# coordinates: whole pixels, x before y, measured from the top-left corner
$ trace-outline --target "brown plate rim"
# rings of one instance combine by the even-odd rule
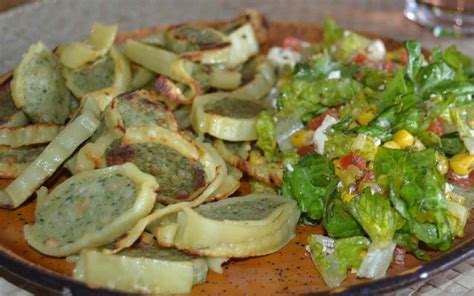
[[[470,258],[474,257],[474,239],[471,239],[463,243],[453,250],[444,254],[441,256],[395,276],[386,277],[368,282],[347,287],[337,288],[332,290],[310,293],[306,295],[371,295],[389,292],[408,286],[418,281],[426,280],[431,277],[449,269],[454,266]],[[109,296],[138,295],[134,294],[118,292],[107,289],[90,287],[83,283],[55,272],[37,266],[2,248],[0,251],[0,266],[16,276],[25,282],[31,284],[40,289],[48,292],[49,295],[100,295]]]
[[[15,280],[27,285],[26,290],[31,289],[35,292],[39,291],[48,295],[96,295],[111,296],[140,295],[130,293],[118,292],[103,288],[93,287],[69,277],[34,264],[17,255],[0,245],[0,278],[3,274],[7,275],[11,274]],[[305,295],[371,295],[390,292],[413,284],[419,281],[425,281],[429,278],[449,269],[462,262],[474,257],[474,237],[471,237],[452,250],[444,253],[438,257],[407,270],[397,275],[390,276],[375,280],[346,287],[342,287],[329,290],[310,292]],[[274,23],[282,25],[293,26],[299,26],[304,25],[319,26],[315,24],[286,21],[277,21],[271,20],[270,24]],[[393,43],[401,44],[401,42],[369,33],[364,32],[363,34],[370,37],[379,38]],[[145,28],[144,30],[150,32],[165,28],[170,25],[164,25],[157,28]],[[134,35],[142,30],[124,33]],[[218,23],[219,21],[208,21],[198,23]]]

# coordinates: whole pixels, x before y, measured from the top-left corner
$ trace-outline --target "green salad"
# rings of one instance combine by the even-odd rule
[[[306,224],[322,223],[327,236],[315,235],[308,238],[312,260],[328,286],[336,287],[344,280],[348,271],[356,272],[358,277],[379,278],[384,276],[396,253],[410,252],[419,259],[429,260],[428,250],[445,251],[451,249],[453,238],[462,237],[471,211],[474,187],[474,66],[471,59],[452,46],[444,50],[437,48],[425,52],[418,41],[406,41],[401,49],[386,49],[382,40],[371,40],[356,33],[341,29],[329,18],[324,25],[324,37],[321,43],[311,44],[291,37],[286,39],[282,48],[272,48],[268,57],[279,66],[279,80],[270,98],[274,108],[261,114],[257,122],[258,144],[268,162],[283,162],[282,195],[296,200],[302,212],[300,222]]]

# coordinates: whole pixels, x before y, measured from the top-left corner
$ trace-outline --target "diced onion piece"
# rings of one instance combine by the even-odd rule
[[[247,23],[234,31],[228,36],[231,42],[231,47],[228,60],[226,64],[227,68],[234,68],[248,60],[249,58],[258,53],[259,49],[259,45],[253,28],[251,24]]]
[[[29,145],[40,144],[47,143],[54,139],[60,131],[63,126],[54,124],[33,124],[22,127],[10,128],[0,128],[0,145],[4,145],[12,147],[17,147]]]
[[[277,251],[285,246],[295,235],[296,225],[300,215],[300,211],[294,201],[274,194],[252,194],[246,196],[228,199],[204,205],[194,209],[185,206],[178,214],[175,222],[170,222],[178,225],[174,236],[163,237],[159,226],[155,235],[159,243],[165,246],[174,246],[179,249],[187,250],[200,255],[216,257],[245,257],[269,254]]]
[[[326,134],[329,128],[333,125],[337,123],[338,121],[337,119],[329,115],[327,115],[324,119],[320,127],[318,127],[314,133],[313,138],[313,142],[317,147],[317,152],[322,155],[324,154],[324,149],[325,143],[328,139],[327,135]]]
[[[291,136],[296,132],[304,128],[302,121],[298,118],[294,116],[289,116],[278,121],[275,126],[276,139],[279,149],[283,152],[289,151],[295,149],[291,142]]]
[[[140,171],[136,166],[130,163],[125,164],[75,175],[59,185],[48,196],[38,196],[35,224],[24,226],[25,238],[30,245],[42,253],[52,256],[65,256],[74,254],[85,248],[97,247],[111,242],[124,234],[141,218],[148,214],[152,209],[155,202],[155,192],[158,188],[156,181],[153,177]],[[74,220],[57,213],[58,204],[70,210],[72,217],[78,216]],[[59,237],[55,231],[57,227],[62,227],[68,238]],[[107,178],[115,178],[113,183],[107,183]],[[96,214],[96,206],[104,211]],[[117,204],[117,200],[129,205]],[[116,180],[126,180],[121,183]],[[54,223],[59,225],[51,227]]]
[[[150,248],[141,251],[138,249],[129,249],[115,255],[108,255],[96,250],[82,250],[80,258],[73,273],[73,277],[90,285],[98,286],[125,292],[134,292],[150,294],[174,294],[189,293],[194,285],[202,283],[206,280],[208,269],[205,258],[193,257],[172,249],[162,249]]]
[[[382,40],[377,39],[370,42],[366,49],[367,53],[367,58],[372,61],[382,61],[385,57],[386,51],[385,46]]]
[[[265,109],[261,104],[254,101],[237,99],[227,93],[219,92],[197,97],[193,103],[191,118],[193,129],[201,135],[207,133],[218,138],[231,141],[242,141],[257,140],[257,135],[255,125],[259,113]]]
[[[71,156],[75,149],[91,136],[98,127],[100,122],[99,115],[99,109],[94,100],[87,100],[85,103],[79,116],[71,121],[66,126],[25,171],[2,191],[0,193],[0,207],[16,208],[24,202],[43,183],[50,177],[67,158]]]
[[[289,48],[273,47],[269,50],[267,56],[271,63],[279,69],[281,70],[283,68],[288,65],[292,68],[296,65],[295,64],[301,60],[301,54]]]

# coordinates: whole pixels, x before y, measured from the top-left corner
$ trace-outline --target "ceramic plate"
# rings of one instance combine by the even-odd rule
[[[223,275],[210,272],[206,283],[193,288],[192,295],[213,295],[224,294],[228,295],[257,294],[313,294],[340,293],[372,294],[395,290],[425,279],[450,268],[474,255],[474,215],[472,215],[466,227],[465,239],[454,241],[454,246],[449,252],[443,253],[432,252],[433,260],[426,262],[420,262],[412,256],[408,255],[405,265],[391,265],[387,277],[374,281],[361,280],[351,276],[337,289],[328,291],[325,285],[304,249],[308,235],[323,232],[320,227],[298,226],[297,237],[287,246],[275,254],[254,258],[233,260],[225,265]],[[35,203],[33,200],[13,211],[0,210],[0,267],[35,286],[35,291],[41,291],[47,294],[61,294],[67,291],[73,294],[102,295],[123,295],[110,291],[89,287],[70,278],[73,265],[62,259],[45,256],[31,249],[23,238],[23,225],[33,222]],[[280,44],[284,36],[293,36],[312,41],[321,40],[322,34],[319,25],[300,23],[270,22],[270,44]],[[140,30],[124,34],[119,39],[146,34],[157,29]],[[42,11],[43,5],[33,4],[27,12],[35,16],[35,9]],[[398,42],[385,39],[387,46],[393,48],[401,46]],[[8,67],[15,59],[1,62],[2,67]],[[51,34],[43,35],[39,34],[36,39],[49,39]],[[0,189],[8,184],[9,180],[0,180]],[[84,27],[82,35],[86,35],[91,22]],[[64,36],[65,40],[56,40],[58,44],[72,39]],[[58,176],[50,185],[60,181],[62,177]],[[1,47],[6,47],[2,39]],[[17,10],[17,14],[25,16]],[[0,24],[5,20],[0,18]]]

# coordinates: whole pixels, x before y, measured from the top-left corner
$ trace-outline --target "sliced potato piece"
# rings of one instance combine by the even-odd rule
[[[93,63],[84,65],[83,67],[72,70],[73,69],[64,68],[63,73],[66,80],[66,85],[78,99],[87,93],[93,91],[108,87],[113,84],[114,72],[114,61],[107,55],[98,59]]]
[[[219,92],[197,97],[193,103],[192,113],[191,118],[193,129],[201,135],[207,133],[218,138],[231,141],[249,141],[258,139],[255,126],[258,115],[266,109],[261,103],[250,100],[245,100],[231,97],[230,93]]]
[[[195,66],[192,62],[182,59],[172,52],[133,40],[128,40],[125,44],[125,55],[134,62],[152,71],[161,75],[155,84],[155,88],[166,98],[176,103],[183,104],[190,104],[194,98],[201,93],[201,88],[198,82],[191,75]],[[172,80],[176,81],[185,85],[187,89],[184,91],[177,86]]]
[[[174,74],[171,68],[172,63],[178,59],[178,56],[172,52],[150,45],[134,40],[130,39],[126,41],[124,49],[125,54],[130,60],[139,65],[154,72],[171,78],[175,80],[178,78]]]
[[[57,57],[43,43],[39,42],[31,46],[28,51],[23,57],[20,63],[15,69],[11,83],[12,98],[17,108],[21,109],[34,123],[48,123],[63,124],[69,116],[71,104],[72,96],[65,84],[60,64]]]
[[[229,68],[234,68],[239,65],[247,61],[251,57],[257,54],[259,50],[259,44],[253,28],[251,24],[247,23],[242,26],[231,33],[230,33],[229,37],[231,44],[231,48],[229,54],[229,58],[225,65]]]
[[[137,90],[145,87],[149,84],[155,79],[157,75],[153,72],[141,66],[133,64],[131,67],[132,71],[132,75],[131,90]]]
[[[111,242],[127,232],[141,218],[148,214],[152,209],[155,202],[155,192],[158,188],[158,185],[152,176],[141,172],[135,165],[128,163],[122,165],[84,173],[73,176],[58,186],[49,194],[39,194],[35,216],[35,224],[24,226],[25,238],[30,245],[42,253],[52,256],[65,256],[77,253],[84,248],[98,247]]]
[[[114,140],[121,138],[129,127],[145,125],[160,125],[165,128],[175,131],[177,130],[177,124],[176,119],[173,114],[163,103],[159,101],[155,93],[145,90],[138,90],[133,92],[120,95],[114,98],[104,112],[105,123],[107,128],[95,139],[85,145],[68,161],[66,166],[71,173],[75,174],[85,171],[107,166],[104,156],[106,149],[111,145]]]
[[[115,255],[108,255],[96,250],[82,250],[80,258],[73,273],[73,277],[90,285],[98,286],[128,292],[132,292],[158,294],[166,294],[189,293],[194,285],[202,283],[206,280],[208,269],[206,259],[192,256],[184,253],[175,249],[166,249],[155,246],[144,247],[127,249]]]
[[[195,207],[210,199],[222,183],[227,173],[227,169],[225,163],[212,146],[206,143],[200,144],[202,156],[201,161],[203,165],[207,176],[210,181],[204,191],[196,198],[192,201],[188,202],[182,202],[164,207],[158,207],[149,215],[138,222],[133,229],[128,232],[127,235],[116,242],[113,250],[106,252],[111,253],[115,253],[131,246],[141,235],[148,225],[162,218],[179,211],[184,207]]]
[[[275,84],[276,80],[275,67],[264,57],[259,55],[252,63],[252,68],[253,76],[251,80],[239,88],[234,90],[231,96],[240,99],[259,100],[269,93],[272,88]]]
[[[29,123],[29,120],[24,113],[15,106],[11,96],[10,82],[11,82],[12,73],[8,73],[1,77],[0,80],[0,127],[18,127],[23,126]]]
[[[211,166],[206,166],[205,159],[206,154],[195,142],[179,133],[167,130],[158,126],[149,126],[133,127],[127,128],[124,138],[114,141],[106,150],[104,155],[107,167],[125,162],[131,162],[137,165],[139,169],[146,173],[154,175],[160,185],[160,190],[157,195],[158,201],[165,204],[171,204],[183,201],[191,201],[197,198],[208,185],[210,180],[209,175],[213,176],[215,168]]]
[[[100,114],[99,109],[95,100],[87,100],[81,110],[79,116],[69,122],[66,126],[25,171],[2,191],[0,191],[0,207],[12,208],[16,208],[29,198],[41,184],[54,173],[65,160],[85,141],[93,134],[100,124]]]
[[[115,97],[130,90],[131,86],[131,74],[130,63],[126,58],[116,47],[112,46],[110,49],[110,55],[114,63],[114,74],[113,83],[111,86],[94,91],[86,93],[82,98],[81,96],[81,101],[85,101],[89,98],[95,100],[99,107],[100,111],[104,111],[114,97]]]
[[[274,194],[252,194],[247,196],[231,198],[213,203],[202,205],[196,208],[184,207],[177,213],[175,222],[164,223],[156,228],[155,234],[159,243],[165,246],[172,246],[190,253],[215,257],[245,257],[269,254],[279,250],[287,244],[295,235],[296,226],[300,213],[298,206],[294,201]]]
[[[105,119],[107,126],[110,130],[115,130],[121,134],[127,128],[132,126],[149,125],[154,125],[161,126],[170,130],[175,131],[178,129],[176,119],[172,112],[163,103],[159,101],[158,96],[153,92],[145,90],[139,90],[129,93],[123,94],[115,98],[105,111]]]
[[[231,45],[226,35],[219,31],[212,28],[189,25],[185,25],[172,28],[166,32],[165,36],[166,40],[166,47],[170,50],[178,54],[181,54],[181,58],[187,59],[193,61],[198,61],[204,64],[215,64],[228,62]]]
[[[0,146],[0,178],[16,178],[38,157],[40,153],[44,150],[45,146],[38,146],[28,146],[14,149],[10,147],[4,146]]]
[[[18,147],[22,146],[47,143],[53,140],[58,134],[63,127],[62,125],[52,124],[32,124],[25,126],[21,127],[9,128],[0,128],[0,145],[4,145],[12,147]]]
[[[99,23],[94,23],[92,27],[90,37],[83,42],[75,42],[64,46],[60,48],[60,55],[61,63],[65,66],[72,69],[76,69],[85,65],[86,63],[93,62],[98,58],[105,55],[113,45],[118,29],[118,27],[114,25],[110,26],[103,25]]]

